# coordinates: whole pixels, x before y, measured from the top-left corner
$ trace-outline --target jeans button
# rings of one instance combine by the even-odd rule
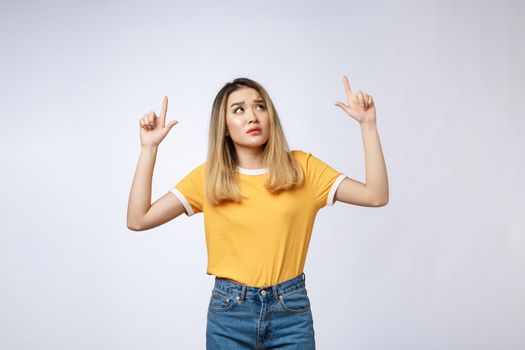
[[[266,295],[266,291],[264,290],[262,290],[261,293],[262,295]]]

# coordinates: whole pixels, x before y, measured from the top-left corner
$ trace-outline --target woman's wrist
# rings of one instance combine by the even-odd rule
[[[144,151],[149,151],[156,150],[158,149],[158,145],[151,145],[147,146],[141,145],[141,150]]]

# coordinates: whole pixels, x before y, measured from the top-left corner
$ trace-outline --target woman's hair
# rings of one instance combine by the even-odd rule
[[[211,114],[208,143],[208,152],[205,170],[205,196],[210,204],[216,205],[224,201],[230,201],[239,202],[243,196],[237,184],[237,173],[236,168],[238,159],[235,147],[231,137],[227,136],[226,115],[228,97],[232,92],[244,88],[252,88],[258,91],[265,103],[269,116],[269,136],[267,141],[264,145],[263,156],[263,166],[269,169],[269,175],[265,184],[265,188],[274,194],[302,184],[304,177],[301,167],[295,160],[289,149],[277,112],[266,90],[256,81],[246,78],[238,78],[225,84],[220,90],[214,100]]]

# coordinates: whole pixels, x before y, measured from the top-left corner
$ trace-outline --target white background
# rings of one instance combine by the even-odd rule
[[[206,313],[214,276],[207,275],[203,215],[185,216],[149,231],[136,232],[126,229],[127,201],[140,150],[139,119],[152,109],[159,113],[164,94],[170,98],[167,120],[179,120],[160,146],[153,178],[153,201],[163,195],[206,156],[208,127],[212,101],[222,84],[244,75],[265,85],[278,110],[291,149],[307,150],[351,178],[365,182],[365,159],[359,124],[333,103],[345,100],[342,75],[348,74],[353,91],[363,90],[375,97],[378,129],[388,171],[390,202],[386,207],[370,208],[341,203],[322,209],[317,216],[305,269],[318,349],[437,349],[523,349],[525,345],[525,222],[523,216],[525,150],[523,109],[524,51],[523,2],[517,1],[148,1],[2,1],[0,5],[1,195],[0,246],[0,349],[204,349]]]

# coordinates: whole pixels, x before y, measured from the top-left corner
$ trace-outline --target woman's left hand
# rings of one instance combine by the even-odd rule
[[[338,102],[334,103],[341,108],[349,115],[359,122],[360,124],[364,123],[375,122],[376,120],[376,112],[374,102],[372,96],[362,91],[358,91],[355,95],[353,94],[347,77],[343,76],[345,90],[347,98],[347,105],[342,102]]]

